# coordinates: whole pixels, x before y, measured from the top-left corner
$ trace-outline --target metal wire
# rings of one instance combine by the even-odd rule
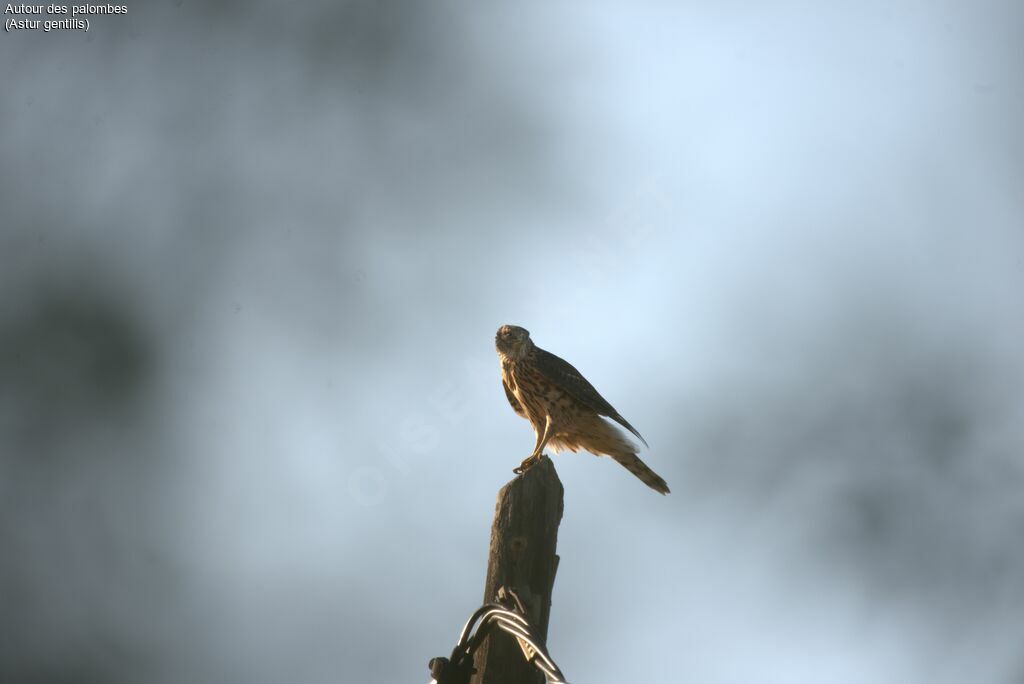
[[[525,616],[526,612],[522,602],[514,591],[504,588],[499,592],[499,602],[486,604],[475,611],[468,620],[462,630],[450,658],[435,658],[429,663],[433,677],[430,684],[467,684],[473,672],[473,655],[489,634],[498,629],[516,638],[525,659],[543,673],[549,684],[567,684],[563,675],[548,653],[542,641],[535,635],[532,627]]]

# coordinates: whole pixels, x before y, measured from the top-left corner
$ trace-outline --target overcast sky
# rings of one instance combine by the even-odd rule
[[[609,459],[569,453],[554,458],[566,491],[548,649],[571,682],[1010,683],[1024,679],[1024,448],[1024,6],[1014,2],[529,3],[501,9],[454,2],[195,3],[172,0],[91,18],[90,31],[11,31],[0,38],[0,472],[0,680],[24,682],[427,682],[427,660],[449,653],[465,620],[481,601],[494,496],[535,442],[528,424],[511,412],[501,389],[493,333],[504,322],[526,326],[538,344],[575,364],[652,445],[641,455],[673,488],[661,498]]]

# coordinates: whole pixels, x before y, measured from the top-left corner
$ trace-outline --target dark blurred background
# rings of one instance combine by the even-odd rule
[[[129,4],[127,16],[92,16],[90,32],[9,32],[0,39],[0,674],[2,682],[426,682],[428,658],[447,653],[481,596],[494,495],[534,443],[529,426],[511,413],[500,388],[492,334],[501,323],[523,324],[543,346],[575,363],[652,444],[644,457],[674,489],[658,497],[609,460],[571,453],[555,459],[567,492],[549,647],[571,682],[1024,683],[1024,306],[1024,5],[1014,2],[537,3],[496,8],[458,2],[173,2]]]

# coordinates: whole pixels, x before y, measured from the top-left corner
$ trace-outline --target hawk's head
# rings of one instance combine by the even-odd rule
[[[533,345],[529,335],[529,331],[519,326],[508,325],[504,325],[498,329],[495,340],[496,348],[500,355],[515,360],[522,358],[530,349]]]

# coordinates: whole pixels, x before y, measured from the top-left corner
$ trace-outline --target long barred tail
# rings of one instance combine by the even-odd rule
[[[567,434],[563,433],[550,440],[547,444],[554,450],[567,449],[575,452],[580,448],[599,455],[607,455],[622,465],[645,484],[663,495],[669,493],[669,488],[665,480],[648,467],[636,454],[637,447],[629,441],[621,431],[595,415],[578,419],[573,432]]]
[[[664,495],[670,491],[666,481],[645,464],[636,454],[627,454],[618,452],[609,454],[613,459],[622,465],[645,484],[654,490]]]

